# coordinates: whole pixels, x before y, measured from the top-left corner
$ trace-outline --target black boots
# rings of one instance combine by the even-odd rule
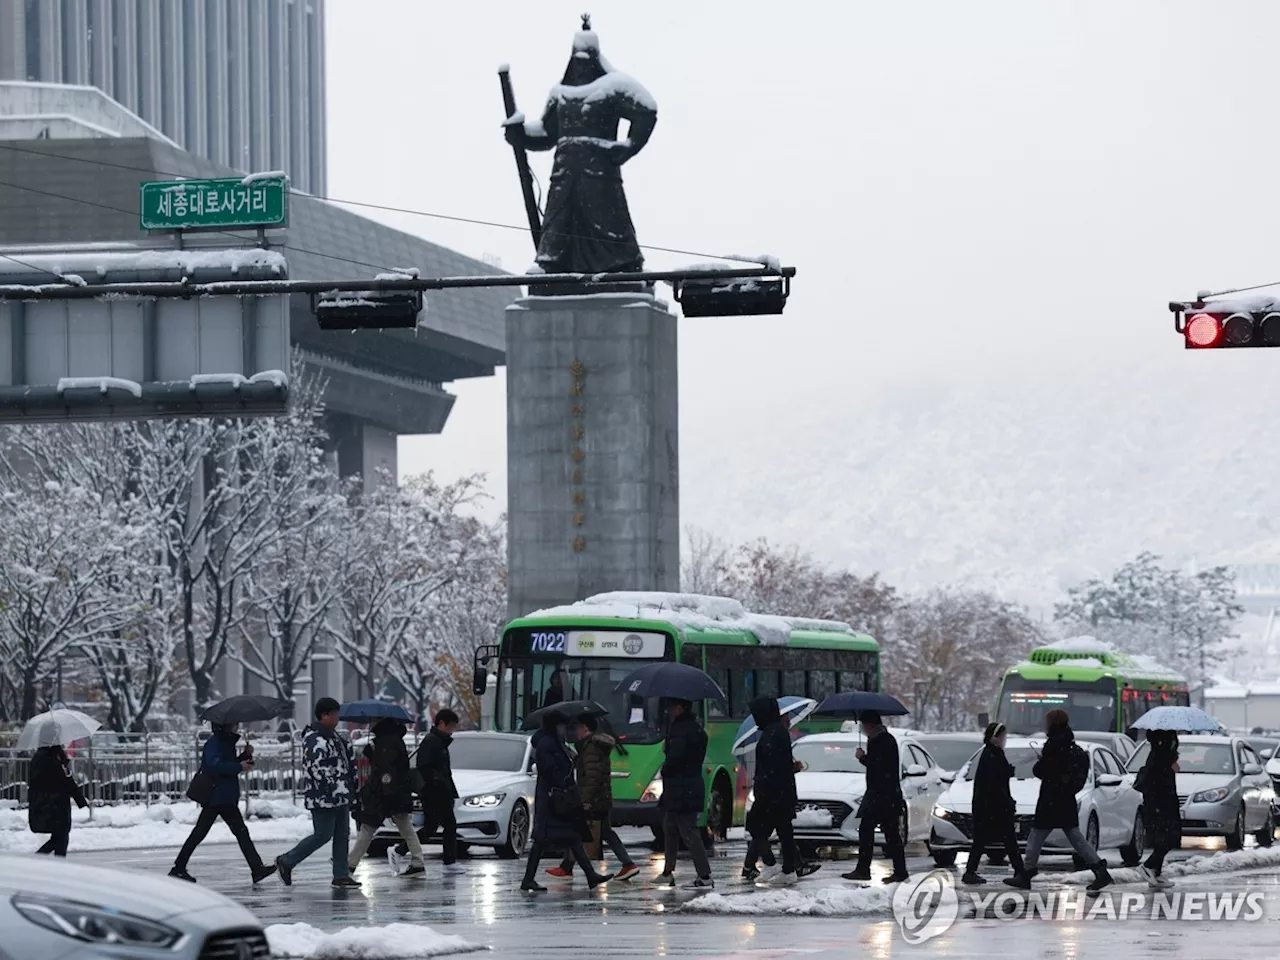
[[[1085,888],[1090,892],[1097,892],[1109,885],[1113,883],[1113,878],[1109,875],[1107,861],[1100,859],[1091,868],[1095,879]]]

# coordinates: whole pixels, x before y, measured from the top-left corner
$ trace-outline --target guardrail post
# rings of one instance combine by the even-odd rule
[[[88,810],[88,818],[91,822],[94,817],[94,802],[97,798],[98,792],[98,785],[96,780],[93,745],[93,737],[88,737],[88,758],[90,794]]]
[[[291,730],[290,733],[290,767],[291,799],[296,806],[297,798],[297,777],[296,754],[296,732]]]
[[[144,775],[145,789],[144,806],[149,808],[151,796],[150,783],[150,773],[151,771],[149,757],[149,732],[143,732],[144,754]]]

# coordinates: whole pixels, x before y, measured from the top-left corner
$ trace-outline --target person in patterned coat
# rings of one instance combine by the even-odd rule
[[[306,728],[303,739],[303,763],[306,776],[305,805],[311,812],[314,832],[276,860],[281,880],[291,886],[293,868],[328,843],[332,844],[332,886],[341,888],[361,886],[350,875],[348,861],[351,806],[357,794],[356,772],[349,745],[337,732],[341,704],[326,696],[316,702],[315,721]]]

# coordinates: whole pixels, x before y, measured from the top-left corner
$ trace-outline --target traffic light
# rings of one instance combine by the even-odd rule
[[[1270,309],[1240,310],[1227,309],[1225,304],[1197,302],[1193,304],[1173,303],[1169,305],[1175,316],[1175,330],[1183,335],[1185,349],[1207,349],[1249,347],[1280,347],[1280,312],[1273,303]]]

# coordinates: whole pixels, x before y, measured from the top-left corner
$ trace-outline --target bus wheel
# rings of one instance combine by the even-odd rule
[[[719,776],[713,785],[711,793],[708,799],[707,820],[703,833],[705,842],[713,845],[727,839],[727,833],[732,821],[732,803],[729,785],[725,778]]]

